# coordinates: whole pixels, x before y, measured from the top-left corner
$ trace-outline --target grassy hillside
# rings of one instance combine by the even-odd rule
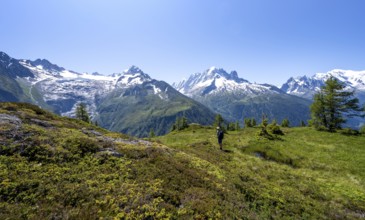
[[[221,152],[216,142],[215,131],[211,128],[204,128],[198,126],[179,133],[171,133],[163,137],[156,138],[159,142],[175,149],[180,150],[191,157],[205,161],[199,166],[225,181],[223,185],[229,196],[236,195],[237,197],[225,204],[226,210],[230,210],[229,214],[238,218],[242,217],[242,209],[250,210],[256,214],[248,214],[248,218],[264,219],[268,218],[283,219],[287,218],[292,219],[308,218],[313,219],[356,219],[365,217],[365,136],[347,136],[337,133],[318,132],[310,128],[292,128],[284,129],[285,136],[280,136],[281,140],[272,141],[257,138],[258,128],[244,129],[240,131],[230,132],[225,135],[224,146],[225,151]]]
[[[285,134],[280,140],[270,141],[256,138],[258,129],[254,128],[231,132],[225,135],[224,144],[225,151],[220,151],[216,143],[215,129],[195,125],[185,130],[149,140],[142,140],[107,131],[76,120],[60,117],[28,104],[0,103],[0,219],[96,219],[100,218],[143,219],[313,219],[364,219],[365,209],[365,149],[363,136],[346,136],[341,134],[317,132],[309,128],[290,128],[284,130]]]

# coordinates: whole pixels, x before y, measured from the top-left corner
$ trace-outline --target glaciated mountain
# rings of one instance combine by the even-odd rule
[[[104,127],[110,130],[131,134],[137,134],[140,136],[147,136],[152,128],[156,134],[164,134],[169,132],[177,117],[185,116],[189,122],[194,122],[206,125],[213,123],[214,113],[205,106],[183,95],[177,91],[171,86],[165,82],[153,79],[137,67],[133,66],[125,71],[120,76],[116,82],[115,88],[104,96],[97,98],[97,111],[98,115],[94,118]]]
[[[228,73],[223,69],[213,67],[203,72],[191,75],[188,79],[181,82],[173,84],[176,89],[182,93],[198,101],[207,106],[214,111],[219,113],[226,119],[230,121],[237,121],[242,122],[244,118],[253,117],[257,120],[261,119],[262,115],[266,115],[271,119],[275,119],[280,121],[287,117],[291,121],[292,125],[298,125],[301,120],[307,120],[309,117],[309,108],[310,102],[304,99],[285,94],[282,90],[272,85],[251,83],[247,80],[239,78],[236,71]]]
[[[251,83],[245,79],[239,78],[236,71],[232,71],[231,73],[227,73],[224,69],[213,67],[202,73],[196,73],[190,76],[188,80],[184,80],[179,83],[172,84],[178,91],[182,93],[191,97],[197,96],[198,97],[202,97],[212,95],[219,95],[223,93],[226,93],[238,95],[245,95],[274,94],[279,94],[283,92],[274,86],[266,84],[259,84]]]
[[[325,73],[317,73],[311,77],[303,76],[295,78],[290,78],[286,83],[281,86],[281,89],[286,93],[306,98],[311,99],[315,93],[319,91],[321,87],[325,84],[325,82],[331,75],[335,77],[346,85],[347,89],[351,90],[355,90],[360,97],[361,100],[365,101],[364,97],[365,89],[365,71],[360,71],[344,70],[336,69]]]
[[[194,122],[202,124],[211,124],[215,115],[205,106],[181,94],[164,82],[153,79],[137,67],[133,66],[123,72],[106,76],[95,73],[91,74],[74,72],[58,66],[45,59],[38,59],[34,61],[13,59],[4,53],[0,53],[0,75],[1,79],[0,96],[0,101],[20,101],[33,103],[59,114],[73,117],[77,103],[82,102],[86,104],[93,120],[98,122],[98,124],[108,129],[138,136],[147,136],[150,129],[154,129],[156,135],[164,134],[170,130],[177,117],[186,116],[189,122]]]
[[[20,78],[17,80],[29,88],[29,94],[33,102],[41,106],[52,110],[58,114],[69,116],[73,116],[75,109],[77,103],[82,102],[86,103],[92,116],[96,114],[96,105],[95,101],[97,96],[111,91],[115,86],[118,77],[106,76],[83,73],[79,73],[67,70],[52,63],[45,59],[41,60],[39,59],[35,61],[25,60],[21,60],[18,62],[34,74],[34,78]]]

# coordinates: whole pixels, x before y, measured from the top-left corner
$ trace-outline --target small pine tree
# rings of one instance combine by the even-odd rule
[[[304,121],[302,119],[301,121],[301,127],[306,127],[306,125]]]
[[[256,118],[252,118],[251,121],[252,128],[253,126],[254,128],[257,124],[256,120],[254,119]]]
[[[235,123],[232,122],[227,125],[227,130],[230,131],[234,131],[236,126],[235,127]]]
[[[271,123],[271,124],[276,125],[277,125],[277,120],[275,119],[273,119]]]
[[[171,129],[171,131],[177,130],[179,130],[177,131],[182,130],[189,127],[187,120],[187,119],[184,115],[183,117],[179,118],[181,117],[177,117],[176,120]]]
[[[267,126],[270,132],[271,133],[275,135],[284,135],[283,131],[280,128],[277,124],[276,120],[274,119],[271,124]]]
[[[181,126],[181,130],[187,128],[188,128],[188,124],[187,119],[184,115],[181,120],[181,124],[182,122]]]
[[[238,131],[240,130],[240,126],[238,121],[236,121],[235,126],[235,130]]]
[[[288,119],[283,119],[282,123],[281,124],[282,127],[289,127],[290,125],[290,123]]]
[[[268,125],[268,120],[266,114],[263,114],[262,117],[261,125],[265,127]]]
[[[244,120],[244,124],[246,128],[251,127],[252,127],[251,120],[252,119],[246,118]]]
[[[261,129],[258,134],[258,136],[264,137],[268,139],[273,139],[272,135],[269,134],[267,130],[268,122],[268,120],[265,115],[263,115],[261,125]]]
[[[216,127],[219,126],[219,127],[223,127],[223,123],[224,121],[223,117],[219,114],[218,114],[215,116],[215,120],[213,125]]]
[[[151,138],[155,137],[155,133],[153,128],[151,128],[149,134],[149,138]]]
[[[90,119],[89,115],[87,111],[86,104],[82,103],[79,103],[76,108],[76,118],[85,122],[90,123]]]

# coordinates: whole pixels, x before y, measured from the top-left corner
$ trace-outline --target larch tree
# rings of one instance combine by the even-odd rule
[[[88,113],[87,110],[86,104],[82,103],[79,103],[76,108],[76,118],[86,122],[89,123],[90,123],[90,118]]]
[[[359,101],[357,98],[353,98],[354,94],[354,91],[349,91],[345,90],[345,85],[336,78],[331,76],[326,80],[325,84],[318,93],[315,94],[313,98],[313,102],[310,108],[311,110],[311,124],[317,128],[323,127],[329,131],[333,132],[334,131],[341,128],[341,124],[345,123],[346,121],[345,117],[362,116],[359,112],[363,110],[359,106]]]

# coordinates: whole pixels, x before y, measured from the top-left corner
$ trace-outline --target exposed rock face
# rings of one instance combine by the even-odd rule
[[[11,124],[9,125],[14,125],[18,127],[22,124],[22,121],[16,116],[5,114],[0,114],[0,125]]]

